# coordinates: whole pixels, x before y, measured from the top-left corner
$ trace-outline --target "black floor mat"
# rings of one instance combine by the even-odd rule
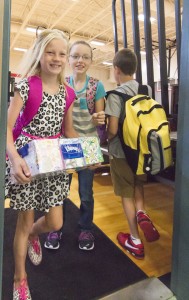
[[[36,267],[32,265],[28,259],[26,263],[29,284],[32,297],[32,300],[86,300],[97,299],[143,279],[147,278],[144,272],[137,267],[98,227],[94,225],[93,231],[95,238],[95,247],[93,251],[83,251],[78,249],[78,224],[79,210],[68,198],[64,205],[65,221],[63,231],[63,237],[61,242],[61,246],[59,250],[48,250],[43,247],[43,259],[42,264]],[[3,300],[12,300],[12,294],[13,274],[14,268],[12,247],[17,213],[10,209],[5,209],[5,224],[4,247],[3,278]],[[45,238],[45,234],[39,237],[43,246]],[[35,215],[39,217],[39,212]]]

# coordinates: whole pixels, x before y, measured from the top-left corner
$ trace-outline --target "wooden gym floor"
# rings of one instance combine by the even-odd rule
[[[127,255],[131,258],[134,263],[145,272],[147,276],[151,277],[153,276],[158,277],[172,271],[171,270],[172,248],[172,229],[174,188],[159,182],[147,183],[145,186],[145,197],[146,209],[156,227],[160,234],[160,240],[150,243],[146,241],[142,232],[140,231],[142,240],[143,240],[145,248],[145,260],[138,260],[128,253],[118,244],[116,236],[119,231],[128,232],[128,227],[126,219],[124,215],[120,198],[114,195],[110,174],[103,176],[100,174],[96,174],[94,180],[94,197],[95,201],[94,216],[94,223]],[[77,189],[78,191],[77,175],[74,174],[71,186],[70,198],[78,207],[80,203]]]

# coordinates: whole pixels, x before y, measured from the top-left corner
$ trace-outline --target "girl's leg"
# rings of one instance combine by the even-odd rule
[[[34,219],[34,211],[30,210],[29,211],[19,212],[17,222],[15,235],[14,240],[14,247],[13,245],[14,251],[15,268],[15,272],[14,279],[16,288],[22,280],[27,277],[25,267],[25,263],[27,251],[27,247],[28,239],[33,223]]]
[[[92,228],[92,226],[94,207],[93,187],[94,170],[86,169],[82,169],[84,170],[78,171],[78,175],[79,185],[78,184],[79,190],[79,194],[81,203],[80,206],[80,218],[79,223],[81,230],[89,230],[89,232]]]
[[[63,213],[62,206],[57,206],[49,209],[49,212],[44,216],[38,219],[33,225],[32,229],[30,233],[30,240],[37,238],[39,234],[47,232],[56,231],[58,231],[63,225]]]

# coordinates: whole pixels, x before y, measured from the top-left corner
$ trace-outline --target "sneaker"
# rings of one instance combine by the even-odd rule
[[[160,236],[160,235],[158,231],[153,224],[150,218],[145,212],[141,211],[137,212],[137,220],[138,224],[144,233],[145,237],[148,242],[152,242],[158,240]]]
[[[32,263],[37,266],[38,265],[41,263],[42,259],[42,252],[41,245],[39,239],[39,238],[32,240],[28,240],[28,255]]]
[[[93,234],[89,231],[81,231],[81,233],[80,233],[78,241],[79,241],[79,249],[84,250],[92,250],[94,247],[94,238]]]
[[[29,288],[27,282],[27,281],[28,280],[24,279],[19,283],[21,284],[17,287],[16,288],[14,283],[13,294],[13,300],[32,300]]]
[[[48,235],[44,244],[44,247],[48,249],[54,250],[59,249],[60,245],[60,244],[59,240],[60,241],[62,236],[62,232],[50,232]]]
[[[141,244],[134,244],[130,236],[130,234],[120,232],[117,236],[117,239],[120,245],[127,250],[127,251],[138,259],[143,259],[144,257],[144,247],[142,241]]]

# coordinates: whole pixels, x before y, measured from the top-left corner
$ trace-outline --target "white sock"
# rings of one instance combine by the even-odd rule
[[[142,213],[147,215],[146,211],[144,210],[138,210],[136,214],[136,217],[141,211]]]
[[[139,210],[138,209],[137,214],[140,212],[144,212],[142,213],[146,214],[146,211],[144,210]]]
[[[135,245],[141,244],[141,240],[138,238],[136,238],[131,235],[130,236],[132,240]]]

